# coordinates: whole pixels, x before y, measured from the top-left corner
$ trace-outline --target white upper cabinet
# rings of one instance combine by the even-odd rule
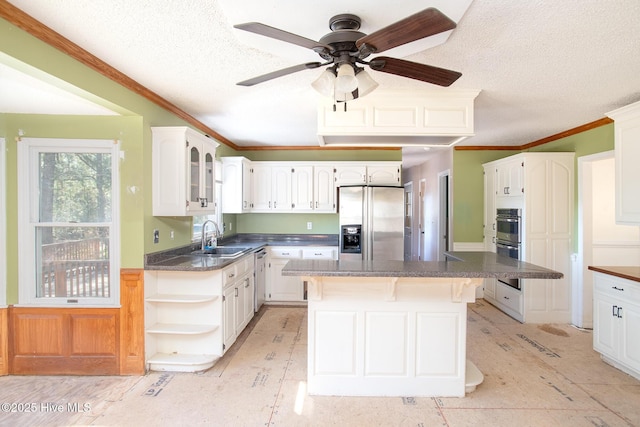
[[[524,165],[523,161],[519,159],[508,161],[500,163],[496,166],[496,194],[497,198],[501,198],[505,197],[509,198],[522,196],[524,192],[523,181]]]
[[[380,185],[401,186],[401,165],[396,163],[394,164],[370,165],[367,166],[367,181],[369,185]]]
[[[215,151],[219,144],[213,140],[186,127],[152,127],[153,138],[152,147],[152,182],[153,216],[188,216],[215,213]]]
[[[335,186],[358,185],[401,186],[401,162],[345,162],[337,165],[335,169]]]
[[[640,224],[640,191],[638,187],[640,180],[640,167],[638,167],[638,159],[640,159],[640,101],[606,114],[614,120],[615,138],[615,157],[616,179],[615,187],[616,195],[616,223],[621,224],[636,225]]]
[[[251,171],[251,185],[252,201],[251,212],[284,212],[291,211],[292,197],[291,193],[292,179],[292,167],[283,163],[263,162],[252,162]]]
[[[251,194],[250,189],[250,168],[251,162],[247,159],[243,157],[222,157],[222,175],[223,179],[222,194],[222,209],[223,213],[244,213],[250,211],[250,198]]]
[[[242,213],[251,212],[255,213],[276,212],[307,213],[336,213],[336,188],[341,185],[364,185],[401,186],[401,162],[391,161],[356,162],[339,162],[321,161],[317,162],[293,161],[252,161],[240,156],[222,158],[223,171],[222,208],[224,213]]]
[[[271,211],[273,202],[271,196],[272,177],[271,166],[267,164],[258,162],[253,162],[251,168],[251,212],[267,212]]]
[[[278,212],[284,212],[292,210],[292,178],[293,168],[288,165],[275,165],[272,169],[272,181],[271,190],[273,206],[272,205],[272,210]]]
[[[330,165],[324,166],[315,165],[314,168],[313,190],[314,198],[314,205],[313,207],[315,212],[336,212],[336,204],[335,200],[336,196],[336,189],[334,181],[334,167]]]
[[[292,199],[291,208],[292,212],[312,212],[314,209],[314,187],[313,183],[314,177],[313,166],[305,166],[299,165],[291,168],[292,179],[291,194]]]
[[[367,169],[366,165],[360,164],[345,164],[335,167],[335,183],[337,186],[346,185],[366,185],[367,181]]]

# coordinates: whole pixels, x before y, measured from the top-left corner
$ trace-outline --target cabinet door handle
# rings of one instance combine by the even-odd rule
[[[232,278],[235,277],[235,273],[230,273],[228,276],[228,278]]]
[[[613,286],[612,289],[620,291],[624,291],[624,288],[618,288],[617,286]]]
[[[315,206],[317,210],[318,206],[318,201],[316,201],[316,206]]]
[[[246,285],[245,283],[245,288],[248,288],[250,284],[249,279],[248,277],[246,280],[245,278]]]
[[[612,315],[613,317],[617,317],[617,309],[618,307],[614,305],[612,308]]]
[[[507,296],[502,297],[507,300],[511,299]]]
[[[618,318],[622,318],[621,312],[622,308],[623,307],[618,307],[617,312],[617,316]]]
[[[239,295],[238,288],[235,288],[235,297],[238,297]]]
[[[314,202],[310,201],[310,208],[313,208],[313,203]],[[316,203],[317,205],[317,202]]]

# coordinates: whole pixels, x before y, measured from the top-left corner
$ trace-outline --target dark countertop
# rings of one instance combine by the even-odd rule
[[[300,234],[289,235],[275,234],[237,234],[228,238],[219,239],[219,246],[230,247],[241,247],[246,249],[241,253],[231,258],[227,257],[215,257],[190,254],[200,248],[200,244],[193,244],[164,251],[146,254],[144,266],[145,270],[182,271],[207,271],[221,269],[237,261],[246,255],[251,254],[266,246],[338,246],[338,235],[322,235]]]
[[[563,277],[562,273],[529,263],[516,260],[490,252],[446,252],[449,260],[432,262],[416,261],[338,261],[316,260],[292,260],[287,263],[281,273],[286,276],[315,276],[338,277],[452,277],[475,278],[527,278],[558,279]]]
[[[640,266],[589,266],[588,269],[594,271],[630,280],[640,282]]]

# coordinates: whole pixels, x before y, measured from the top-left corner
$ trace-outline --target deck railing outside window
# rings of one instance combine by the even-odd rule
[[[109,297],[109,239],[105,237],[87,239],[42,245],[41,282],[40,297]]]

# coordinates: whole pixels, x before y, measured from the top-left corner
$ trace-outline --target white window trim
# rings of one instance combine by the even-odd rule
[[[6,211],[7,207],[6,200],[6,180],[6,147],[5,138],[0,138],[0,172],[2,176],[0,180],[0,236],[6,236]],[[6,307],[6,298],[7,290],[6,285],[7,281],[6,260],[6,247],[7,241],[6,238],[0,241],[0,308]]]
[[[18,234],[18,262],[19,306],[76,307],[119,307],[120,297],[119,275],[120,269],[120,202],[119,179],[119,141],[108,140],[34,138],[22,138],[18,144]],[[36,261],[34,252],[35,230],[33,224],[38,223],[37,200],[39,196],[38,179],[37,154],[41,152],[97,152],[98,150],[112,155],[112,227],[110,233],[110,298],[96,298],[84,297],[71,299],[59,297],[37,298],[36,293]],[[105,225],[96,222],[96,226]]]

